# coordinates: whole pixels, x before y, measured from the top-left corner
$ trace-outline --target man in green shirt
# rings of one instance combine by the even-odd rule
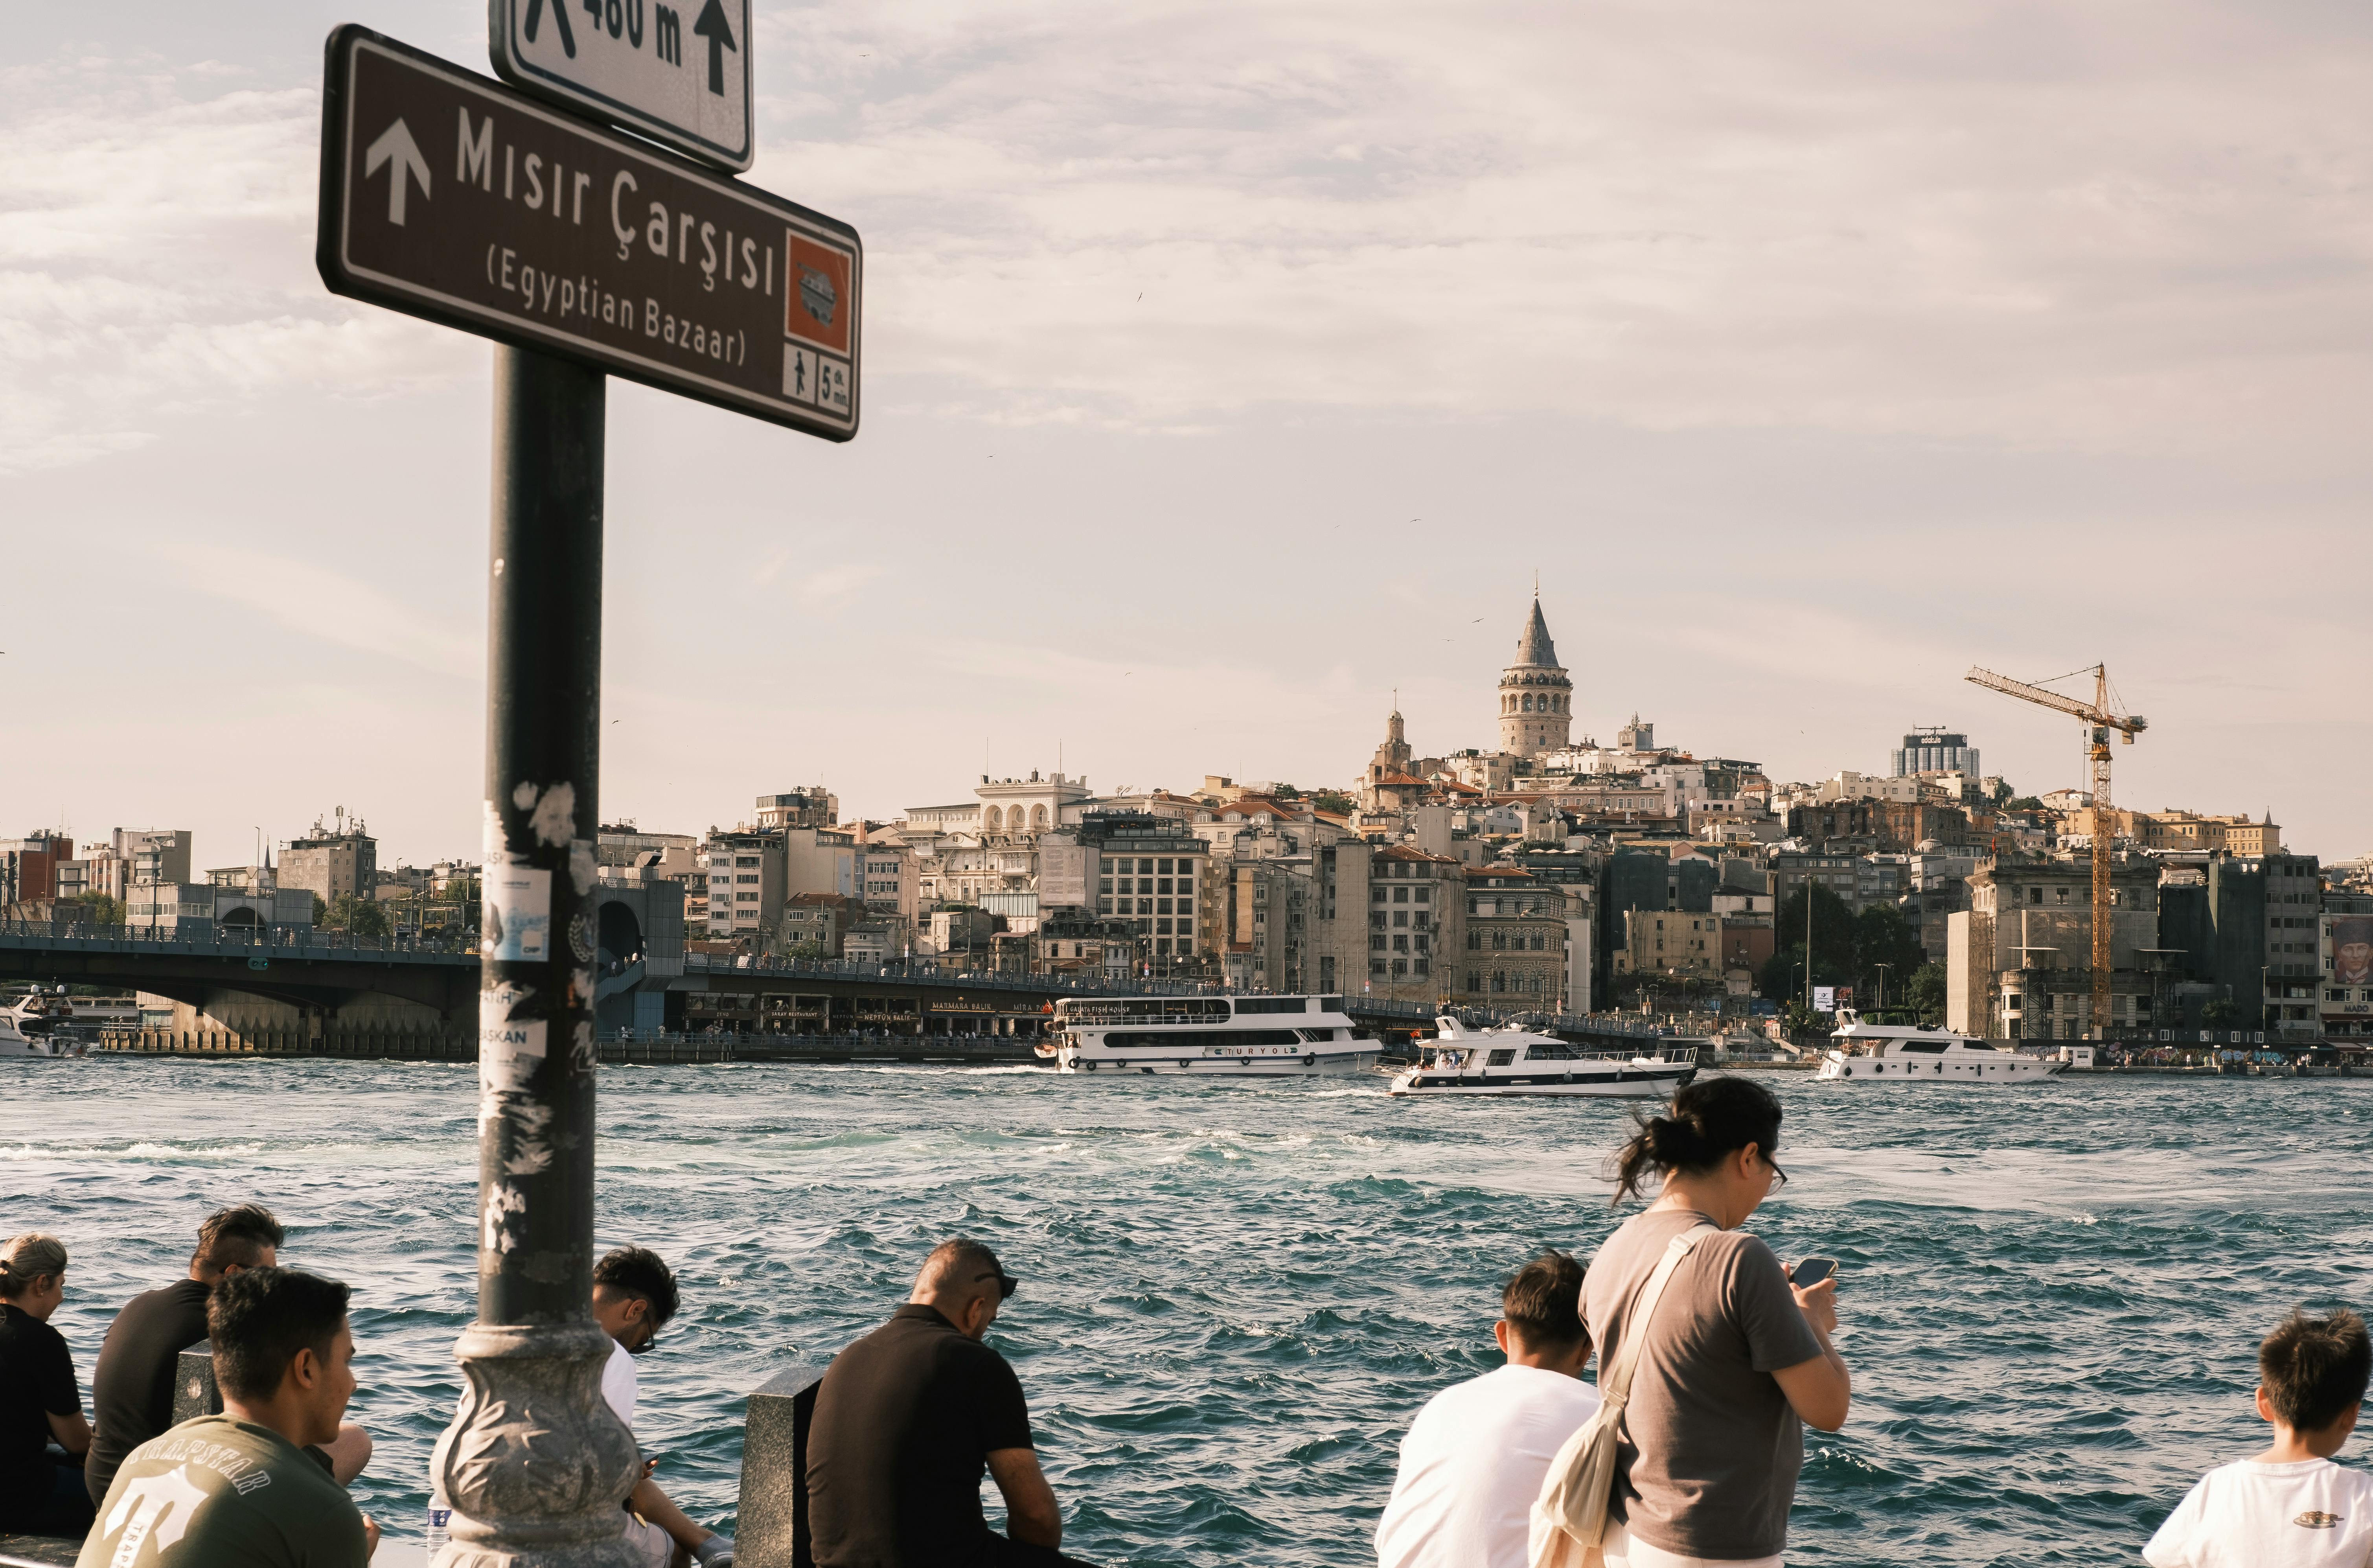
[[[333,1442],[355,1385],[347,1286],[297,1270],[261,1266],[225,1279],[208,1300],[207,1322],[225,1413],[185,1422],[132,1451],[113,1478],[76,1568],[364,1568],[380,1535],[307,1445]]]

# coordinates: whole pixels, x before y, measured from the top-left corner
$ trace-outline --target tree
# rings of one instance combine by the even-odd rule
[[[1347,815],[1358,810],[1356,800],[1338,790],[1321,790],[1306,797],[1313,809],[1333,814]]]
[[[77,895],[65,901],[82,907],[84,919],[96,926],[118,926],[124,922],[124,907],[123,902],[105,894],[93,892]]]
[[[342,894],[330,908],[326,923],[330,929],[342,930],[357,936],[384,936],[389,929],[388,916],[377,902],[353,894]]]
[[[1900,997],[1912,974],[1926,962],[1925,953],[1912,926],[1895,906],[1874,904],[1853,918],[1853,965],[1857,987],[1870,987],[1872,1000],[1876,1001],[1880,965],[1887,965],[1886,977]],[[1856,993],[1858,1001],[1864,994],[1859,988]]]
[[[2032,812],[2043,810],[2042,803],[2039,798],[2030,795],[2013,797],[2005,802],[2004,810],[2017,812]]]
[[[1762,994],[1774,1000],[1793,995],[1802,1000],[1805,985],[1805,940],[1807,899],[1811,902],[1813,931],[1812,986],[1853,985],[1855,976],[1854,917],[1842,898],[1825,886],[1806,882],[1799,885],[1780,907],[1775,934],[1779,946],[1760,977]]]
[[[1907,1003],[1916,1012],[1920,1023],[1941,1023],[1946,1001],[1947,976],[1943,964],[1928,963],[1919,967],[1911,977],[1906,988]]]
[[[2239,1008],[2229,1000],[2216,999],[2209,1001],[2203,1006],[2201,1012],[2202,1024],[2210,1028],[2228,1028],[2234,1026],[2239,1017]]]

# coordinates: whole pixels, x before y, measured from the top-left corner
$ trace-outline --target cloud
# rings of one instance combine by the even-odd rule
[[[12,152],[0,165],[0,385],[8,389],[0,409],[0,472],[23,472],[104,455],[145,441],[178,409],[240,400],[292,384],[342,396],[383,397],[470,373],[463,339],[328,296],[311,268],[320,95],[310,87],[221,90],[226,70],[207,61],[179,73],[95,56],[0,70],[0,128]]]
[[[1700,6],[1080,4],[808,7],[786,15],[766,38],[777,97],[755,176],[858,220],[871,240],[870,341],[881,364],[963,377],[1035,409],[1098,405],[1151,423],[1275,404],[1572,413],[1660,428],[1749,424],[2112,449],[2330,437],[2367,393],[2368,250],[2354,195],[2373,173],[2364,37],[2201,5],[2109,5],[2073,12],[1846,4],[1759,11]]]
[[[985,418],[1186,432],[1266,407],[1425,410],[1459,418],[1541,410],[1653,428],[1786,427],[2038,447],[2299,449],[2343,436],[2373,388],[2373,239],[2357,210],[2373,165],[2367,31],[2326,14],[2130,0],[2071,11],[1850,1],[1769,11],[1642,0],[1586,7],[1160,0],[1120,7],[1081,0],[915,1],[766,11],[758,182],[855,220],[869,238],[868,373],[894,406],[901,380],[936,387],[931,405]],[[475,363],[462,335],[330,298],[310,267],[320,105],[311,85],[252,81],[210,58],[178,67],[77,51],[0,73],[0,378],[18,393],[0,463],[68,461],[108,407],[250,396],[289,382],[364,396],[441,384]]]
[[[848,603],[865,584],[885,575],[886,568],[870,564],[845,564],[808,574],[793,589],[793,596],[801,603],[812,606],[824,606]]]
[[[474,680],[484,674],[484,645],[479,636],[422,613],[395,595],[325,567],[276,555],[175,540],[158,544],[156,552],[181,565],[185,589],[245,606],[308,637],[459,679]]]

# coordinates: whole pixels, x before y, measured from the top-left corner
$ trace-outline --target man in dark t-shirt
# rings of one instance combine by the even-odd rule
[[[134,1297],[119,1313],[105,1337],[93,1375],[92,1398],[96,1428],[84,1479],[93,1504],[104,1498],[116,1470],[132,1451],[171,1426],[180,1352],[207,1340],[208,1299],[220,1281],[250,1270],[275,1266],[286,1232],[270,1211],[257,1204],[218,1211],[202,1223],[186,1279]],[[348,1422],[323,1450],[340,1484],[351,1481],[368,1462],[370,1442],[360,1427]]]
[[[1024,1395],[1011,1367],[981,1339],[1016,1284],[987,1246],[960,1237],[935,1247],[920,1271],[910,1300],[884,1326],[847,1347],[828,1368],[819,1389],[805,1451],[813,1561],[825,1568],[1081,1568],[1060,1553],[1061,1517],[1035,1451]],[[991,1532],[981,1507],[980,1484],[984,1472],[995,1480],[1007,1506],[1008,1535]]]

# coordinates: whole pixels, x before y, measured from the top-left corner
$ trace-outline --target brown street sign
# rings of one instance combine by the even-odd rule
[[[317,266],[330,289],[526,348],[563,355],[605,371],[834,439],[852,438],[859,425],[862,245],[852,227],[546,107],[512,89],[351,24],[333,31],[327,48]]]

